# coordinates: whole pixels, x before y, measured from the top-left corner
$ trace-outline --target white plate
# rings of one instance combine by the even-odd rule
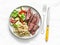
[[[21,6],[15,9],[19,10],[20,7],[24,7],[25,9],[29,8],[33,9],[31,10],[35,12],[33,13],[38,13],[40,17],[39,24],[38,22],[39,27],[35,33],[36,34],[26,37],[21,37],[17,35],[13,32],[13,28],[10,24],[10,21],[9,24],[9,29],[12,34],[19,38],[24,39],[29,39],[36,36],[40,31],[41,29],[39,28],[43,25],[40,24],[42,24],[42,20],[41,16],[37,10],[32,7],[28,6]]]

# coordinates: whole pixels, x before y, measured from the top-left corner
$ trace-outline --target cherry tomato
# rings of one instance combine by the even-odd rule
[[[21,14],[23,13],[26,14],[26,11],[24,10],[22,10],[18,13]]]

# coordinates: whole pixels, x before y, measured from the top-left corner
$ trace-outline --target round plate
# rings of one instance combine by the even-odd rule
[[[36,34],[25,37],[21,37],[17,35],[13,32],[13,28],[10,24],[10,21],[9,24],[9,28],[11,33],[17,37],[23,39],[28,39],[34,37],[38,34],[41,29],[40,29],[42,22],[41,16],[37,10],[30,6],[21,6],[15,9],[17,10],[18,12],[20,8],[23,7],[23,9],[28,10],[28,8],[32,8],[31,9],[33,13],[37,13],[38,14],[40,18],[39,23],[38,22],[39,27],[35,33]],[[9,19],[10,19],[10,18],[9,17]]]

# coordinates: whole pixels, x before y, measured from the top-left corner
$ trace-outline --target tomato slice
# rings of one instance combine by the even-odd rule
[[[20,14],[24,13],[24,14],[28,13],[24,10],[22,10],[18,13]]]
[[[10,18],[10,22],[12,23],[16,23],[18,21],[13,19],[15,18]]]

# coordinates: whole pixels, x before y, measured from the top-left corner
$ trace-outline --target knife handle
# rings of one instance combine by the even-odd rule
[[[47,26],[46,29],[46,38],[45,36],[46,43],[48,41],[49,33],[49,26]]]

